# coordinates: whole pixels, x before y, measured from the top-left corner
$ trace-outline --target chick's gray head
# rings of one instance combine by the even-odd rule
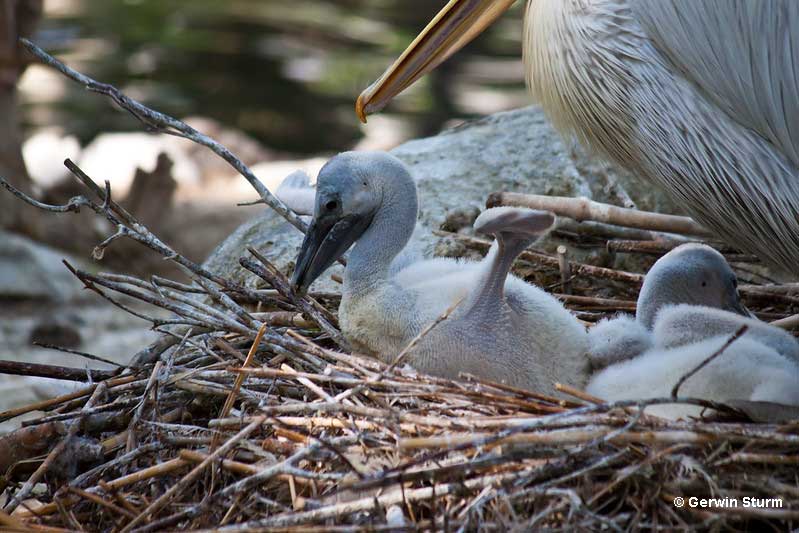
[[[310,224],[297,259],[291,283],[297,291],[304,292],[312,282],[337,260],[365,233],[383,203],[385,186],[393,180],[412,180],[406,168],[398,159],[384,152],[345,152],[334,157],[324,165],[318,176],[313,219]]]
[[[652,328],[657,313],[666,305],[687,304],[708,306],[733,312],[750,317],[749,311],[742,305],[737,288],[737,279],[729,264],[719,252],[708,246],[701,244],[685,244],[674,249],[659,259],[646,275],[638,300],[636,318],[648,329]]]

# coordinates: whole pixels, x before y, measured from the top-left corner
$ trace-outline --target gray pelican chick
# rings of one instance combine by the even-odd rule
[[[653,331],[655,345],[661,348],[672,348],[692,344],[713,336],[725,335],[728,337],[736,332],[743,325],[747,326],[746,336],[771,348],[790,360],[799,364],[799,343],[794,336],[782,329],[768,324],[756,318],[751,318],[717,308],[683,304],[664,308],[657,317]]]
[[[786,358],[770,347],[750,337],[743,336],[727,347],[724,352],[684,382],[679,392],[680,397],[699,398],[723,403],[733,400],[760,401],[799,406],[799,364]],[[592,377],[586,389],[588,393],[608,401],[635,400],[669,397],[675,384],[709,357],[724,346],[730,336],[720,335],[690,344],[669,349],[654,348],[632,359],[609,366]],[[677,418],[700,415],[702,407],[684,404],[665,404],[646,408],[648,413],[668,418]]]
[[[474,224],[478,230],[495,235],[497,241],[485,259],[479,262],[464,262],[441,258],[411,262],[398,258],[408,243],[416,223],[418,205],[415,183],[404,164],[389,154],[376,152],[351,152],[338,155],[327,163],[318,175],[314,216],[298,256],[292,282],[297,291],[303,291],[352,246],[345,269],[339,319],[342,332],[356,349],[391,362],[428,325],[455,305],[452,315],[423,337],[409,354],[406,362],[419,371],[452,379],[465,371],[483,378],[533,390],[550,391],[555,381],[582,387],[587,379],[586,334],[582,325],[553,296],[509,274],[512,261],[525,247],[546,232],[555,220],[550,213],[525,209],[500,208],[485,211]]]
[[[638,297],[636,316],[622,315],[602,321],[589,330],[589,358],[594,370],[634,357],[659,344],[663,346],[673,346],[688,343],[678,341],[679,338],[690,338],[694,341],[706,338],[712,335],[702,333],[713,324],[718,314],[697,312],[696,309],[713,309],[726,311],[725,320],[730,320],[729,315],[741,318],[750,316],[749,312],[741,303],[737,288],[737,278],[726,260],[718,251],[704,244],[692,243],[679,246],[658,259],[646,275]],[[670,317],[677,316],[668,308],[679,304],[694,310],[692,322],[682,320],[672,328],[660,328],[659,335],[653,335],[653,330],[663,311]],[[737,324],[729,333],[734,333],[741,324]],[[719,333],[726,333],[728,328],[723,328]]]
[[[639,295],[636,317],[623,316],[600,323],[589,332],[589,356],[594,371],[586,390],[591,394],[610,401],[667,397],[677,382],[722,347],[743,324],[749,329],[718,357],[686,381],[680,391],[681,396],[723,402],[733,400],[765,401],[799,406],[799,344],[789,333],[754,318],[740,302],[734,273],[721,254],[706,245],[688,244],[679,247],[659,259],[647,275]],[[702,408],[681,404],[670,404],[647,408],[648,412],[670,418],[699,414]]]

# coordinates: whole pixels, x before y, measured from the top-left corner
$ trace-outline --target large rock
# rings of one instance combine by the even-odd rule
[[[82,262],[68,256],[62,252],[20,236],[0,230],[0,300],[37,300],[59,302],[68,302],[78,297],[83,287],[82,283],[66,269],[62,262],[65,258],[75,265],[83,267]]]
[[[548,123],[538,107],[529,107],[515,111],[501,113],[448,130],[434,137],[410,141],[391,151],[409,166],[417,182],[420,199],[420,215],[414,240],[427,254],[432,254],[439,239],[431,233],[459,212],[476,211],[484,206],[489,193],[499,190],[567,196],[586,196],[599,201],[662,211],[674,211],[662,195],[631,177],[583,154],[574,147],[566,145]],[[287,272],[292,268],[297,249],[301,242],[301,234],[272,211],[267,210],[240,226],[207,260],[206,265],[215,271],[250,285],[255,283],[254,277],[240,268],[238,260],[250,245],[266,254],[278,267]],[[322,289],[331,284],[326,277],[314,286]]]

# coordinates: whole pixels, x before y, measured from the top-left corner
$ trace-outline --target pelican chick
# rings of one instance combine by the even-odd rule
[[[416,223],[418,204],[415,184],[406,166],[390,154],[375,152],[347,152],[332,158],[319,173],[313,218],[300,251],[292,278],[293,287],[302,292],[352,246],[345,269],[339,319],[343,333],[356,349],[391,362],[422,330],[455,305],[452,315],[424,336],[408,355],[407,362],[419,371],[453,379],[464,371],[494,381],[529,389],[552,391],[552,381],[582,386],[587,378],[586,333],[576,318],[549,294],[507,273],[514,259],[526,246],[549,230],[555,219],[550,213],[523,209],[501,208],[485,211],[475,223],[477,228],[498,238],[483,262],[464,262],[440,258],[399,264],[396,260],[408,243]]]
[[[664,308],[658,315],[653,330],[654,344],[660,348],[671,348],[691,344],[715,336],[724,335],[728,337],[736,332],[743,325],[748,326],[745,336],[769,347],[788,359],[799,364],[799,343],[794,336],[782,329],[771,325],[756,318],[750,318],[716,308],[683,304]]]
[[[638,296],[635,319],[626,314],[601,321],[589,331],[589,358],[594,371],[612,364],[635,357],[657,344],[659,339],[666,346],[684,344],[666,337],[679,338],[682,333],[679,327],[684,327],[687,335],[696,340],[707,338],[713,335],[702,333],[712,319],[710,314],[699,316],[693,312],[694,323],[682,321],[672,329],[662,329],[657,338],[653,335],[653,328],[662,311],[679,304],[723,310],[734,316],[750,316],[749,312],[741,303],[737,288],[737,278],[722,254],[709,246],[697,243],[689,243],[677,247],[658,259],[646,275]],[[728,333],[725,327],[717,333]],[[728,332],[733,334],[739,325]]]
[[[687,380],[679,391],[681,396],[724,402],[731,400],[766,401],[799,406],[799,343],[788,333],[754,318],[740,302],[735,275],[722,255],[706,245],[687,244],[676,248],[658,260],[646,275],[638,300],[636,318],[623,316],[602,322],[589,331],[589,357],[594,371],[586,390],[591,394],[610,401],[667,397],[676,383],[721,348],[742,325],[749,329],[718,357]],[[670,418],[700,414],[701,408],[684,404],[669,404],[647,408],[648,412]]]

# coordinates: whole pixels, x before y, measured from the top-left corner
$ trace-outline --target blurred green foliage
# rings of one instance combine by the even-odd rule
[[[344,149],[353,145],[361,134],[353,109],[355,97],[380,74],[445,2],[437,0],[60,0],[71,7],[47,15],[37,37],[50,50],[100,80],[117,85],[148,104],[175,116],[204,115],[246,131],[273,149],[296,153],[306,153]],[[452,91],[462,65],[473,58],[519,57],[521,5],[408,96],[402,98],[387,110],[408,120],[415,135],[435,133],[448,118],[467,118],[469,113],[458,108]],[[34,105],[52,107],[44,114],[28,110],[29,125],[38,125],[33,117],[54,117],[85,142],[100,132],[136,129],[126,115],[109,111],[107,103],[74,88],[56,102]],[[520,79],[504,82],[517,90],[521,84]],[[491,86],[493,80],[483,79],[479,83]]]

